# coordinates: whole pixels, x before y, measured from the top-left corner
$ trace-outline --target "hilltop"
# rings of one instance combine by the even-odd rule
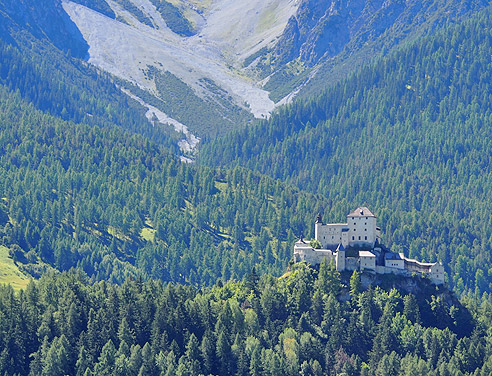
[[[491,24],[491,12],[488,8],[474,18],[457,25],[451,25],[437,33],[417,41],[373,64],[369,64],[350,77],[309,100],[297,102],[282,109],[268,121],[241,130],[203,147],[200,154],[201,161],[211,166],[241,166],[252,169],[326,197],[325,210],[320,213],[333,218],[342,218],[348,208],[358,204],[368,205],[380,214],[379,219],[387,245],[395,251],[423,261],[440,260],[450,268],[446,271],[451,277],[450,284],[460,292],[469,291],[479,294],[490,291],[492,276],[489,272],[490,259],[492,209],[488,195],[492,181],[491,175],[490,100],[490,55],[492,44],[488,29]]]

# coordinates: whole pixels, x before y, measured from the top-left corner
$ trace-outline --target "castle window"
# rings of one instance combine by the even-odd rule
[[[355,240],[355,238],[356,237],[352,236],[352,240]]]
[[[359,240],[361,240],[361,237],[359,235]]]
[[[365,240],[367,240],[367,236],[365,236]]]

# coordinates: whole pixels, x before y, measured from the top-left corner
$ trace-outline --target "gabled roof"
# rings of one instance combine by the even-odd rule
[[[376,257],[373,253],[369,251],[366,251],[362,250],[364,251],[359,251],[359,257],[369,257],[374,258]]]
[[[366,207],[359,207],[356,209],[347,216],[348,217],[375,217],[375,215]]]

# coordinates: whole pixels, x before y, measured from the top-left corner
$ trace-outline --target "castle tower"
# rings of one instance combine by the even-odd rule
[[[345,253],[345,249],[343,245],[339,245],[336,251],[336,259],[335,257],[336,263],[336,270],[340,272],[345,270],[345,259],[346,255]]]
[[[348,234],[348,241],[350,246],[366,246],[373,248],[377,238],[376,217],[367,207],[359,207],[347,216]]]

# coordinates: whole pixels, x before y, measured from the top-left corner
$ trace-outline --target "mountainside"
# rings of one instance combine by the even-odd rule
[[[62,7],[60,1],[56,0],[42,0],[38,1],[34,4],[29,2],[9,0],[0,0],[0,37],[3,39],[15,44],[18,32],[25,31],[30,33],[36,38],[49,41],[59,49],[68,52],[72,55],[81,58],[85,57],[89,47],[74,23],[70,19]]]
[[[271,97],[275,102],[292,92],[299,92],[304,98],[309,94],[318,93],[323,89],[351,73],[371,59],[384,55],[419,37],[431,33],[437,28],[467,17],[490,4],[488,0],[475,0],[466,2],[445,0],[421,1],[382,0],[374,1],[362,0],[330,1],[302,0],[295,15],[291,17],[281,37],[270,51],[265,50],[263,56],[256,61],[262,75],[269,74],[265,88],[271,92]]]
[[[200,137],[217,133],[222,133],[250,119],[248,112],[259,118],[267,117],[274,107],[266,92],[238,69],[242,55],[250,54],[273,41],[281,32],[288,18],[296,10],[292,0],[278,0],[243,2],[221,0],[199,5],[185,2],[174,5],[166,1],[150,0],[107,1],[115,14],[113,19],[80,4],[64,1],[63,6],[82,33],[89,45],[89,62],[137,86],[145,92],[137,91],[131,86],[126,88],[147,102],[153,96],[153,105],[174,119],[188,127]],[[177,95],[194,102],[192,114],[188,106],[168,102]]]
[[[127,89],[159,109],[170,118],[188,127],[199,137],[226,132],[249,119],[245,111],[250,111],[256,118],[268,117],[276,102],[283,103],[299,92],[314,92],[349,73],[366,60],[387,52],[446,23],[464,17],[488,4],[487,0],[476,0],[464,3],[456,1],[438,0],[433,2],[369,1],[330,2],[279,0],[264,2],[243,2],[219,0],[197,5],[183,1],[172,4],[163,0],[109,0],[96,3],[88,1],[64,2],[63,6],[82,33],[90,46],[89,62],[145,90],[132,90],[131,84]],[[192,117],[187,109],[169,101],[176,96],[193,98],[195,111]],[[106,4],[113,14],[101,10],[101,3]]]
[[[261,270],[282,273],[291,256],[291,244],[299,233],[311,234],[311,217],[320,209],[317,200],[308,199],[309,195],[245,170],[214,170],[182,166],[173,154],[179,154],[178,146],[190,152],[197,141],[188,132],[186,140],[165,123],[169,120],[164,113],[137,97],[123,92],[120,85],[126,84],[69,55],[69,49],[60,51],[48,35],[34,33],[37,23],[22,23],[29,11],[25,3],[15,3],[12,12],[2,14],[8,22],[4,24],[0,47],[1,160],[0,231],[2,260],[10,255],[16,263],[11,275],[21,271],[36,278],[52,268],[63,270],[78,266],[96,280],[106,279],[121,282],[129,275],[198,284],[210,284],[221,278],[241,277],[255,265]],[[47,14],[60,14],[55,1],[45,3]],[[187,104],[190,110],[196,109],[189,98],[169,98]],[[63,44],[69,46],[74,43],[71,34],[66,34]],[[154,76],[169,80],[171,76],[153,71]],[[103,2],[85,1],[89,5],[102,7]],[[53,16],[53,24],[61,27],[60,19]],[[143,90],[132,87],[140,95]]]
[[[422,3],[415,1],[365,1],[331,2],[280,0],[241,2],[234,0],[217,0],[206,2],[151,0],[45,0],[37,5],[54,22],[45,22],[48,18],[38,16],[34,7],[10,0],[3,0],[0,6],[7,25],[14,23],[16,28],[26,30],[35,37],[47,40],[60,49],[78,57],[86,57],[91,64],[115,76],[124,92],[147,108],[147,117],[152,122],[158,121],[184,133],[184,147],[180,143],[181,153],[192,157],[200,138],[226,133],[257,118],[267,118],[278,103],[288,102],[296,95],[315,93],[352,72],[363,62],[389,52],[407,42],[432,31],[438,26],[464,18],[487,5],[487,0],[465,2],[442,0]]]
[[[0,62],[0,82],[12,91],[18,90],[22,97],[39,109],[66,120],[101,126],[119,126],[138,134],[142,134],[167,147],[184,160],[188,160],[193,157],[198,139],[182,124],[170,118],[156,107],[133,95],[122,87],[127,82],[119,82],[112,76],[101,71],[84,61],[69,55],[80,39],[83,41],[82,55],[86,56],[88,46],[57,0],[47,1],[38,7],[45,13],[51,15],[51,27],[60,31],[53,36],[43,30],[43,19],[38,20],[28,16],[33,10],[25,3],[6,0],[0,14],[5,22],[1,23],[0,44],[0,51],[2,58]],[[66,23],[70,24],[72,33],[64,29]],[[156,98],[147,98],[152,104],[158,104]]]
[[[215,170],[183,164],[167,150],[143,137],[117,128],[103,128],[67,122],[41,112],[0,86],[0,239],[21,270],[36,277],[50,269],[67,270],[75,266],[85,271],[92,279],[122,282],[129,276],[159,279],[163,281],[204,285],[213,283],[218,279],[241,278],[255,266],[260,270],[281,274],[290,260],[295,236],[301,233],[312,234],[311,218],[319,209],[319,203],[308,194],[243,169]]]
[[[268,121],[246,129],[201,149],[201,159],[214,166],[245,166],[327,197],[324,217],[337,221],[345,216],[349,208],[364,204],[377,214],[384,241],[413,257],[429,261],[441,260],[450,274],[450,282],[460,291],[490,292],[491,288],[492,208],[488,195],[492,185],[492,148],[490,112],[492,38],[489,31],[492,24],[491,11],[487,10],[476,17],[457,26],[451,26],[365,68],[317,97],[282,109]]]
[[[87,47],[57,1],[44,1],[41,6],[52,16],[52,28],[47,27],[26,3],[3,0],[0,75],[5,113],[5,178],[1,219],[9,251],[27,265],[25,269],[36,275],[50,266],[65,269],[78,264],[92,277],[122,280],[128,273],[196,283],[213,283],[219,276],[244,275],[259,258],[262,269],[280,271],[290,259],[292,239],[300,233],[311,234],[311,219],[320,209],[335,221],[344,217],[350,208],[364,203],[378,214],[388,244],[410,256],[429,261],[442,260],[457,291],[482,293],[491,290],[492,274],[488,269],[491,221],[486,187],[490,185],[487,93],[489,89],[488,51],[492,50],[488,33],[490,9],[458,26],[451,25],[371,65],[317,97],[279,110],[271,119],[203,146],[201,161],[228,171],[178,168],[170,152],[188,161],[199,140],[184,124],[165,113],[165,109],[182,108],[179,118],[195,120],[205,135],[215,134],[215,110],[173,73],[150,66],[142,73],[161,98],[133,82],[105,74],[77,58]],[[144,9],[126,1],[83,0],[62,5],[70,12],[79,12],[108,22],[114,33],[123,29],[137,36],[170,38],[184,44],[201,37],[227,44],[208,20],[228,14],[235,20],[235,1],[203,4],[195,9],[188,3],[151,2]],[[31,136],[30,124],[24,121],[31,116],[55,123],[67,132],[83,132],[84,145],[94,138],[86,124],[114,136],[102,149],[85,149],[79,144],[56,139],[61,150],[49,148],[44,135]],[[146,201],[141,183],[127,170],[131,167],[146,174],[168,177],[168,170],[189,171],[159,187],[161,196],[178,189],[171,208],[159,217],[155,206]],[[262,9],[266,30],[282,31],[281,24],[295,14],[299,26],[311,3],[302,3],[298,10],[293,3],[269,2]],[[94,178],[108,183],[108,192],[118,191],[120,180],[128,181],[140,203],[128,203],[123,189],[116,209],[109,194],[91,190],[87,195],[73,192],[73,175],[84,174],[83,187],[87,190]],[[193,227],[202,238],[198,245],[224,251],[210,270],[189,268],[187,257],[176,257],[185,248],[195,262],[202,256],[190,239]],[[59,174],[47,162],[39,172],[40,159],[36,149],[61,162],[69,193],[51,196],[44,186],[52,186],[45,173]],[[242,169],[232,169],[238,164],[296,185],[319,196],[311,196]],[[80,202],[86,208],[82,239],[76,239],[75,208],[69,198]],[[58,204],[40,209],[44,216],[29,210],[26,202],[36,203],[39,199],[24,195],[40,195]],[[254,29],[234,50],[246,56],[256,46]],[[203,198],[188,175],[212,176]],[[226,94],[211,80],[201,77],[200,84],[224,100]],[[44,183],[33,188],[30,182],[17,178],[20,173],[37,174]],[[156,266],[157,253],[167,257],[170,248],[173,254],[168,264]],[[110,180],[106,173],[112,169],[111,157],[122,170]],[[323,11],[320,3],[311,16],[313,28]],[[109,149],[117,146],[133,157],[117,156]],[[272,16],[276,8],[291,6],[279,19]],[[480,7],[482,3],[463,5],[462,14]],[[84,149],[83,165],[70,163]],[[22,124],[17,135],[7,133],[17,123]],[[124,138],[143,137],[128,147]],[[185,212],[184,223],[174,219],[177,212]],[[155,232],[161,234],[161,245],[154,247]],[[104,170],[99,169],[100,157],[88,156],[104,154]],[[360,14],[366,24],[369,10],[361,8]],[[96,250],[81,251],[77,248],[87,243]],[[12,190],[12,183],[28,185],[19,191]],[[356,19],[355,14],[334,3],[332,11],[344,9]],[[230,120],[242,118],[240,113],[232,110]],[[156,171],[149,160],[161,158]],[[152,140],[156,147],[138,149]],[[48,32],[56,26],[62,30],[58,35]],[[395,3],[375,4],[385,9]],[[53,242],[49,247],[40,240],[44,238]],[[274,36],[264,43],[274,45]],[[226,215],[216,208],[228,208]],[[121,47],[122,54],[132,55]]]

